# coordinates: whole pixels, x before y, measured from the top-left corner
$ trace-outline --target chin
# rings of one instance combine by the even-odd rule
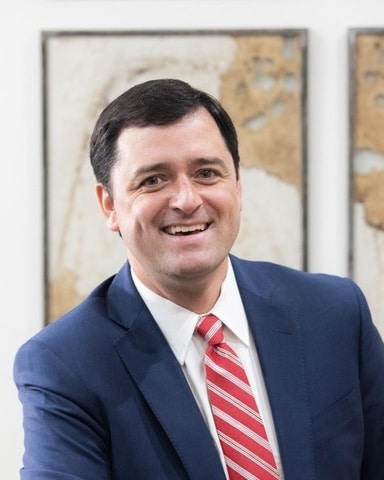
[[[212,254],[205,255],[187,259],[178,259],[174,264],[174,272],[178,271],[178,276],[198,276],[203,274],[207,274],[219,269],[222,264],[224,259],[219,260],[212,257]]]

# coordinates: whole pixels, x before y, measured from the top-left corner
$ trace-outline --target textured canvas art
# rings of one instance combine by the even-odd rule
[[[168,77],[180,78],[218,97],[234,120],[239,134],[244,205],[241,232],[232,252],[248,258],[274,261],[298,268],[305,268],[307,255],[306,228],[306,149],[305,126],[306,104],[306,63],[307,35],[305,30],[281,30],[275,31],[219,32],[112,32],[45,32],[42,37],[44,65],[45,225],[45,257],[47,322],[51,321],[80,301],[100,281],[117,270],[125,259],[125,250],[118,235],[109,232],[97,207],[94,194],[94,180],[88,157],[89,137],[97,117],[103,107],[130,86],[149,79]]]
[[[351,190],[351,215],[352,219],[351,240],[351,274],[366,294],[376,323],[384,334],[384,137],[383,133],[384,123],[384,30],[351,29],[350,35],[351,89],[351,169],[352,173]]]

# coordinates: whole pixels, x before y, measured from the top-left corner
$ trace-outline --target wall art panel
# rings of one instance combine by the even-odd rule
[[[371,308],[374,320],[384,334],[384,133],[384,29],[362,29],[350,29],[349,36],[350,68],[351,68],[350,103],[351,113],[350,118],[351,196],[351,238],[350,261],[351,275],[361,287],[366,295]]]
[[[107,229],[94,197],[94,180],[88,157],[89,138],[98,114],[108,102],[132,85],[152,78],[177,77],[209,92],[220,99],[234,120],[239,134],[244,202],[242,228],[232,252],[248,258],[274,261],[298,268],[306,268],[307,250],[306,227],[306,71],[307,31],[283,29],[257,31],[146,32],[44,32],[42,36],[44,87],[45,255],[47,322],[52,321],[81,300],[98,282],[116,271],[125,259],[125,253],[120,238]]]

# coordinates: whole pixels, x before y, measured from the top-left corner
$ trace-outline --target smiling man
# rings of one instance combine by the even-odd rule
[[[238,172],[224,139],[213,118],[204,107],[200,106],[172,124],[158,125],[132,126],[123,130],[116,143],[116,163],[112,170],[107,187],[100,182],[96,188],[98,200],[107,219],[107,225],[112,230],[120,232],[126,246],[129,262],[139,279],[150,289],[175,303],[199,313],[207,312],[217,300],[227,270],[228,254],[238,233],[241,207],[241,191]],[[182,289],[184,299],[179,298]]]
[[[137,84],[110,103],[100,114],[91,138],[90,157],[96,180],[96,197],[109,229],[119,234],[125,246],[128,260],[117,274],[103,282],[77,307],[41,331],[20,348],[15,361],[14,373],[24,411],[25,451],[22,480],[166,480],[181,479],[206,480],[276,479],[295,480],[382,480],[384,472],[384,348],[361,291],[352,281],[334,276],[301,272],[271,263],[245,261],[229,254],[239,230],[242,201],[237,135],[229,115],[215,98],[179,80],[163,79]]]

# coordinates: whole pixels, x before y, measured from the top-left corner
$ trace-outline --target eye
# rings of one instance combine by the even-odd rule
[[[156,175],[152,175],[144,180],[141,184],[143,186],[147,186],[152,187],[150,186],[155,186],[159,185],[160,181],[161,181],[159,177]]]
[[[201,170],[198,174],[199,177],[203,179],[207,179],[208,180],[213,179],[217,176],[217,172],[211,169],[203,169],[205,170]]]

